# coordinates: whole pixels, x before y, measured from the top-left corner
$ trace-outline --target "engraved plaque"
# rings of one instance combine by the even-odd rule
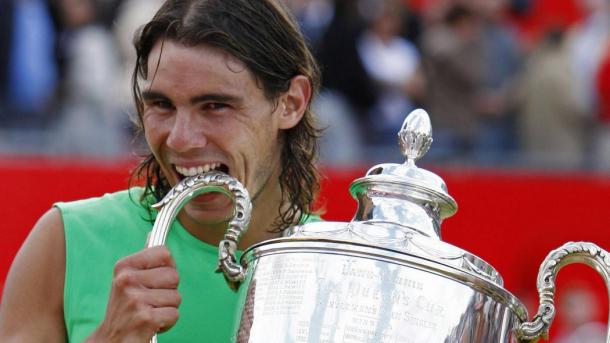
[[[254,274],[249,286],[256,287],[256,292],[244,291],[249,298],[244,310],[248,318],[242,317],[241,331],[237,341],[263,343],[275,342],[392,343],[418,343],[445,342],[448,337],[456,338],[450,342],[484,341],[509,342],[507,338],[491,337],[502,332],[500,328],[510,315],[505,306],[461,283],[430,272],[399,264],[358,256],[312,253],[291,253],[261,256],[251,270]],[[477,322],[475,326],[463,324]]]

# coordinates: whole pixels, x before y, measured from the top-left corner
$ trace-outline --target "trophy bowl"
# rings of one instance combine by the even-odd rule
[[[247,191],[237,180],[218,172],[211,172],[182,180],[157,206],[161,208],[148,246],[163,244],[171,223],[184,203],[201,192],[221,191],[234,197],[235,214],[223,241],[219,244],[219,271],[223,272],[230,286],[238,292],[238,316],[235,321],[234,341],[256,343],[305,342],[310,343],[368,343],[533,342],[546,337],[555,314],[554,300],[556,275],[563,266],[573,263],[585,263],[596,269],[608,284],[610,277],[610,257],[606,251],[589,242],[570,242],[550,253],[540,267],[537,283],[540,300],[539,311],[531,321],[522,302],[503,287],[503,280],[496,270],[481,258],[441,240],[441,221],[457,212],[457,205],[440,176],[416,166],[415,162],[426,153],[432,142],[432,130],[427,112],[420,109],[408,115],[398,135],[401,149],[406,160],[403,164],[382,164],[371,167],[364,177],[353,181],[349,191],[359,204],[351,222],[315,222],[288,228],[281,238],[265,241],[250,247],[236,260],[236,245],[247,228],[251,207]]]

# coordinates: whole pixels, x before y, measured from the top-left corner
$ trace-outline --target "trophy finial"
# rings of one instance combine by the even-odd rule
[[[422,109],[415,109],[405,119],[400,131],[398,133],[398,138],[400,147],[403,154],[407,159],[407,162],[414,162],[424,156],[429,149],[433,140],[432,137],[432,127],[428,113]]]
[[[419,168],[415,163],[420,158],[426,154],[432,142],[432,131],[431,122],[427,112],[422,109],[415,109],[405,119],[401,129],[398,133],[398,139],[402,154],[406,157],[406,161],[402,163],[384,163],[373,166],[367,172],[365,177],[355,180],[350,187],[350,192],[358,201],[358,210],[352,221],[361,222],[377,221],[387,223],[392,223],[405,228],[410,232],[416,232],[434,239],[441,240],[440,227],[442,220],[454,214],[457,210],[457,203],[448,193],[446,185],[439,176],[423,168]]]

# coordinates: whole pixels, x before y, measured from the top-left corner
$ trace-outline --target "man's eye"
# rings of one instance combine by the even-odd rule
[[[173,106],[170,101],[163,100],[152,101],[152,106],[155,107],[163,109],[172,109],[173,107]]]
[[[229,107],[227,104],[221,103],[208,103],[203,107],[207,110],[213,110],[213,111],[217,110],[221,110],[226,108]]]
[[[173,105],[170,101],[161,99],[149,99],[144,102],[146,108],[149,109],[164,110],[173,109]]]

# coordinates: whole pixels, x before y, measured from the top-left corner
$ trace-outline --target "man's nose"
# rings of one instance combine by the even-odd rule
[[[203,148],[207,143],[207,139],[204,130],[203,123],[197,120],[195,115],[187,111],[177,111],[172,127],[167,139],[167,146],[172,149],[178,152],[185,152],[192,149]]]

